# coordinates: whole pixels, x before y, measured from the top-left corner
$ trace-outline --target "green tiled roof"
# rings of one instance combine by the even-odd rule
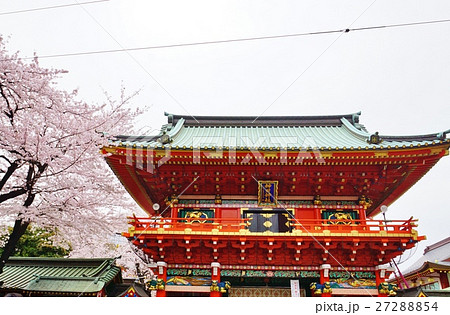
[[[0,280],[3,284],[0,289],[16,289],[30,291],[43,291],[84,293],[97,292],[114,279],[120,272],[120,268],[114,265],[114,259],[104,259],[106,258],[92,259],[44,258],[33,258],[11,257],[4,268],[3,272],[0,276]]]
[[[116,141],[111,144],[117,146],[133,146],[146,148],[205,149],[266,149],[292,149],[296,150],[313,149],[327,150],[400,148],[439,144],[443,141],[447,141],[446,136],[450,131],[427,135],[411,136],[388,136],[380,135],[381,142],[369,142],[372,135],[359,122],[359,113],[347,115],[335,116],[298,116],[234,117],[199,116],[195,117],[175,115],[169,115],[169,124],[163,126],[160,134],[153,136],[118,136]]]
[[[84,293],[97,292],[102,290],[106,283],[96,278],[84,277],[86,278],[80,277],[65,278],[63,277],[35,277],[25,288],[25,290],[36,291],[59,292],[75,292]]]

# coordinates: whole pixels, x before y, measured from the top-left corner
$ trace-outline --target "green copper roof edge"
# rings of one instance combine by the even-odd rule
[[[36,282],[38,282],[42,280],[56,280],[75,281],[96,281],[97,279],[97,282],[101,280],[104,277],[84,277],[80,276],[76,277],[64,276],[43,276],[35,275],[35,278],[31,281]]]
[[[430,141],[444,141],[448,140],[446,137],[447,134],[450,133],[450,129],[446,131],[431,134],[413,135],[394,136],[392,135],[378,135],[383,139],[385,139],[389,141],[408,141],[412,142],[417,141],[415,142]]]
[[[363,138],[360,140],[367,140],[370,136],[370,134],[361,130],[358,129],[346,119],[342,117],[341,122],[342,122],[344,127],[345,127],[352,133],[357,136]]]
[[[185,121],[182,117],[173,128],[169,131],[167,133],[170,137],[174,137],[179,133],[183,126]]]
[[[349,118],[340,116],[338,124],[331,126],[295,126],[279,125],[249,126],[239,125],[233,126],[192,124],[188,126],[182,115],[174,122],[173,128],[167,130],[167,136],[172,139],[167,143],[160,143],[156,137],[146,141],[140,137],[131,137],[127,140],[124,135],[120,142],[114,141],[109,145],[124,148],[138,148],[150,150],[162,150],[166,149],[187,150],[197,149],[206,150],[228,149],[245,150],[266,150],[270,151],[282,149],[292,151],[302,150],[302,151],[319,149],[323,151],[346,150],[384,150],[388,145],[388,149],[400,149],[406,147],[416,147],[440,144],[435,141],[449,141],[445,137],[450,130],[436,134],[412,136],[398,136],[378,135],[382,140],[378,143],[369,143],[369,139],[374,135],[366,130],[359,128],[359,113]],[[240,145],[215,143],[210,142],[200,146],[193,146],[192,139],[197,137],[210,138],[224,137],[241,139]],[[289,141],[272,143],[269,139],[278,138],[289,138],[290,136],[305,140],[310,137],[318,143],[316,147],[304,147],[300,146],[301,141],[293,145],[285,145]],[[252,143],[263,137],[268,138],[264,145],[248,146],[241,137],[250,137]],[[217,119],[225,122],[224,117],[218,116]],[[336,118],[337,116],[327,116]]]
[[[73,284],[68,286],[66,282],[66,286],[62,287],[55,282],[51,283],[44,284],[40,281],[32,280],[23,290],[29,291],[48,292],[63,292],[86,293],[90,293],[97,292],[104,288],[106,284],[105,282],[101,280],[96,281],[91,281],[84,283],[81,287],[77,287]],[[68,281],[66,280],[55,280],[57,281]],[[78,284],[80,284],[79,280],[77,280]]]
[[[95,282],[99,283],[99,281],[107,285],[117,277],[121,277],[121,269],[117,266],[113,265],[114,259],[57,259],[59,258],[47,259],[32,258],[25,261],[18,261],[16,257],[7,263],[2,274],[0,274],[0,280],[4,282],[0,289],[9,288],[25,289],[32,281],[40,280],[42,287],[46,287],[59,283],[64,287],[64,282],[74,283],[74,287],[83,283]],[[52,264],[52,260],[58,260],[60,261]],[[103,267],[100,270],[99,265]],[[52,281],[56,283],[51,285]],[[35,290],[39,291],[36,287]]]
[[[100,275],[94,276],[85,276],[87,277],[81,276],[82,277],[78,276],[73,277],[69,276],[40,276],[36,275],[36,279],[32,280],[35,281],[38,279],[43,280],[55,280],[78,281],[95,281],[99,282],[101,281],[106,284],[113,280],[115,276],[119,273],[121,269],[120,268],[116,266],[112,266],[112,267],[102,271]]]
[[[85,274],[88,276],[93,276],[103,271],[108,271],[103,269],[110,269],[105,267],[110,266],[115,261],[110,261],[106,260],[96,268],[88,273]]]
[[[445,136],[450,133],[450,129],[445,131],[431,134],[411,135],[403,135],[399,136],[391,135],[379,135],[382,140],[391,141],[391,142],[398,141],[418,142],[437,141],[441,140],[446,141]],[[353,133],[359,136],[364,137],[367,141],[371,135],[371,134],[358,129],[346,119],[342,118],[341,120],[346,128]],[[436,139],[420,139],[423,138],[434,138]]]
[[[275,120],[284,121],[288,120],[299,121],[312,121],[316,120],[323,121],[331,121],[338,122],[342,118],[346,118],[351,119],[354,123],[358,123],[359,117],[361,115],[361,111],[355,113],[335,115],[314,115],[292,116],[281,115],[275,116],[229,116],[207,115],[181,115],[164,112],[164,115],[168,117],[168,124],[172,124],[177,121],[181,119],[185,119],[188,124],[198,125],[202,125],[205,121],[209,122],[212,121],[221,122],[238,123],[244,121],[248,121],[255,125],[267,121],[271,121]]]
[[[369,143],[365,146],[353,147],[353,148],[345,146],[333,147],[319,146],[321,147],[301,147],[299,146],[294,148],[290,147],[286,148],[266,147],[248,147],[244,146],[222,147],[203,146],[199,148],[197,147],[192,148],[188,147],[170,146],[171,145],[163,146],[144,146],[145,149],[160,150],[171,149],[181,151],[192,151],[193,149],[203,151],[212,151],[232,149],[238,151],[246,151],[244,152],[254,150],[274,152],[282,150],[295,152],[300,151],[313,152],[318,150],[321,151],[373,151],[374,149],[379,150],[398,150],[410,148],[420,148],[426,145],[429,147],[442,145],[450,142],[450,139],[446,139],[442,140],[404,141],[408,143],[404,147],[399,144],[371,144]],[[122,145],[123,146],[115,146],[118,148],[128,148]],[[383,139],[381,135],[381,139]]]

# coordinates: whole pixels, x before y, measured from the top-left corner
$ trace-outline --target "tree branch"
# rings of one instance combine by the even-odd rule
[[[14,172],[19,166],[20,165],[16,162],[18,161],[15,161],[11,163],[6,172],[2,178],[0,182],[0,191],[1,191],[8,180]]]
[[[12,199],[25,194],[28,191],[24,188],[21,188],[16,190],[0,195],[0,203],[2,203],[10,199]]]

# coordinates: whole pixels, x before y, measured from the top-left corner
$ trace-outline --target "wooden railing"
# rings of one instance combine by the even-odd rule
[[[304,220],[291,219],[291,225],[294,229],[311,232],[316,232],[322,230],[327,230],[338,233],[341,232],[346,232],[357,231],[360,233],[377,233],[383,231],[392,234],[396,234],[401,233],[410,234],[413,228],[417,226],[416,222],[419,221],[411,218],[407,220],[390,220],[386,221],[382,220],[342,220],[336,221],[330,220],[302,219]]]
[[[289,219],[291,228],[291,231],[299,230],[303,232],[317,233],[326,230],[337,233],[351,233],[351,231],[357,231],[360,233],[378,233],[384,231],[389,234],[411,234],[418,220],[414,220],[411,218],[408,220],[390,220],[386,221],[380,220],[341,220],[337,221],[317,219]],[[151,217],[145,218],[129,217],[129,224],[133,226],[136,232],[141,231],[154,231],[160,229],[167,231],[183,231],[190,228],[192,231],[215,232],[236,232],[244,229],[248,229],[250,219],[224,218],[173,218]]]
[[[239,219],[233,218],[229,219],[221,218],[169,218],[154,217],[146,218],[129,217],[129,224],[133,225],[136,230],[153,230],[161,229],[177,231],[177,230],[181,231],[189,228],[196,231],[207,231],[211,232],[215,229],[224,232],[238,231],[242,229],[246,229],[248,224],[246,223],[251,219]]]

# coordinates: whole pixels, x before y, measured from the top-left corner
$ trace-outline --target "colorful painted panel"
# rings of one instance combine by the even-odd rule
[[[278,190],[278,181],[258,181],[258,205],[263,206],[274,206],[277,204]]]
[[[353,272],[349,273],[345,271],[330,271],[330,282],[332,288],[355,289],[376,289],[376,277],[374,272],[365,272],[361,271]]]
[[[346,225],[355,224],[358,222],[352,222],[355,220],[359,220],[359,213],[356,211],[349,211],[331,210],[327,210],[323,209],[325,210],[321,210],[321,213],[322,219],[327,220],[327,224],[344,224]]]
[[[340,278],[338,279],[330,279],[331,288],[352,289],[376,289],[376,281],[373,279],[367,279],[345,278]]]
[[[206,219],[210,218],[214,218],[214,211],[213,209],[203,208],[183,208],[185,209],[180,209],[178,212],[178,217],[181,218],[186,218],[191,219],[186,223],[211,223],[212,221]]]
[[[278,270],[274,271],[268,270],[227,270],[221,269],[221,276],[226,277],[257,277],[268,278],[272,277],[279,278],[316,278],[320,277],[320,273],[317,271],[290,271]]]
[[[211,284],[211,278],[209,277],[188,276],[168,276],[167,278],[166,285],[172,285],[193,286],[210,286]]]

